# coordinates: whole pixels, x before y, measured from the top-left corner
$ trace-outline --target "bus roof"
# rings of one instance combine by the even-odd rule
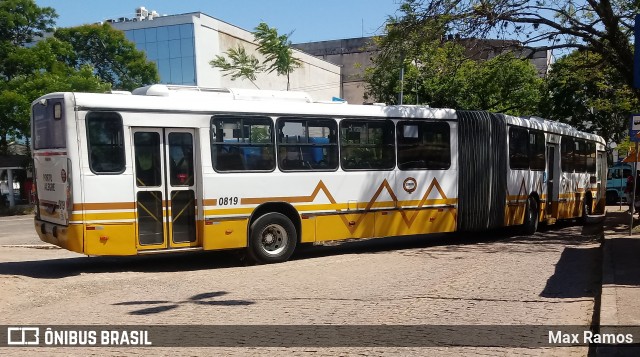
[[[457,120],[456,110],[435,108],[417,105],[360,105],[343,102],[314,102],[306,92],[262,90],[209,88],[185,86],[161,85],[157,84],[136,89],[132,92],[100,93],[59,92],[49,94],[37,99],[34,104],[48,98],[64,97],[73,101],[75,106],[81,110],[100,110],[166,112],[188,112],[205,114],[228,113],[238,113],[293,116],[298,115],[311,116],[399,118]],[[600,136],[580,131],[570,125],[537,117],[518,117],[505,115],[506,123],[564,135],[570,135],[606,144]]]

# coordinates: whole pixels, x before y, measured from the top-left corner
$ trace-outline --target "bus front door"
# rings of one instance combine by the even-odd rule
[[[137,246],[139,251],[164,249],[196,247],[200,245],[196,228],[197,210],[195,165],[196,161],[194,135],[193,129],[142,128],[133,129],[133,145],[137,227]]]

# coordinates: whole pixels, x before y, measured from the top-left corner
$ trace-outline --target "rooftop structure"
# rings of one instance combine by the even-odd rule
[[[251,32],[227,23],[200,12],[171,15],[159,15],[157,11],[150,11],[142,6],[136,10],[134,17],[128,18],[109,19],[105,21],[117,29],[124,31],[126,38],[135,43],[137,49],[145,52],[148,59],[157,64],[160,76],[160,83],[209,87],[231,87],[276,90],[286,90],[286,76],[277,76],[275,72],[258,74],[255,84],[248,80],[240,78],[233,81],[230,76],[224,76],[220,69],[212,67],[209,63],[217,55],[222,55],[227,51],[240,45],[246,49],[248,54],[254,54],[259,59],[263,57],[257,52],[257,45]],[[290,74],[290,89],[309,92],[315,99],[327,99],[340,96],[340,66],[294,49],[294,56],[301,60],[303,65]]]

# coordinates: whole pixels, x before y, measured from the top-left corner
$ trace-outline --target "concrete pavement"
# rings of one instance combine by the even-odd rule
[[[599,319],[600,333],[605,333],[609,331],[628,332],[630,325],[636,332],[640,324],[640,221],[636,218],[634,222],[635,227],[629,236],[629,227],[630,217],[625,208],[609,207],[604,226],[602,284]],[[640,356],[640,346],[629,347],[617,346],[604,346],[596,348],[597,356]],[[634,341],[640,340],[640,336],[634,336]]]

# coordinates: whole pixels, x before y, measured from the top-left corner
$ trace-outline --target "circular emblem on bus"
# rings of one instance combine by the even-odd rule
[[[65,170],[63,168],[61,171],[61,177],[62,183],[65,183],[67,179],[67,174]]]
[[[417,182],[413,177],[409,177],[405,179],[403,183],[403,188],[406,192],[411,193],[415,191],[417,187]]]

